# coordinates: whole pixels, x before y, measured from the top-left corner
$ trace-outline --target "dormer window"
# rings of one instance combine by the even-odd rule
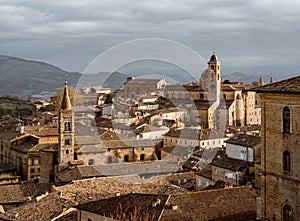
[[[283,109],[282,120],[283,118],[283,133],[286,133],[287,134],[291,132],[290,127],[290,111],[289,107],[285,106]]]

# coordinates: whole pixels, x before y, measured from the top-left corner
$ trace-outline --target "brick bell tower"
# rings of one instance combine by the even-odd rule
[[[59,136],[58,151],[58,160],[59,168],[69,162],[74,160],[74,111],[71,104],[68,92],[68,87],[66,82],[65,84],[62,101],[61,106],[59,110],[58,117],[58,132]]]

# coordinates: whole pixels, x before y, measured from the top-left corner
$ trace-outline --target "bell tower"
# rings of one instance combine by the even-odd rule
[[[58,132],[59,136],[58,145],[59,145],[58,150],[58,160],[59,166],[62,166],[73,160],[74,160],[74,111],[71,105],[70,99],[68,93],[68,87],[66,82],[65,84],[61,106],[59,110],[58,117],[59,124],[58,127]]]
[[[219,62],[217,57],[214,53],[210,58],[210,61],[208,63],[208,71],[209,73],[213,73],[213,74],[215,78],[220,84],[221,86],[222,79],[221,81],[220,68],[220,62]]]

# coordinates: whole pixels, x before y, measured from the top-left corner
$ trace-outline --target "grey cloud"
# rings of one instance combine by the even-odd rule
[[[286,68],[287,73],[296,71],[300,54],[298,39],[300,28],[298,24],[299,19],[300,5],[298,1],[259,0],[247,1],[230,0],[226,1],[218,0],[157,1],[159,0],[147,1],[118,0],[114,1],[68,0],[52,1],[18,0],[4,1],[0,0],[1,54],[11,54],[39,60],[44,59],[63,68],[82,71],[92,58],[106,49],[124,41],[137,38],[152,37],[160,37],[177,41],[191,47],[207,59],[214,49],[222,59],[224,71],[230,72],[236,69],[246,72],[256,68],[257,73],[264,64],[275,74],[276,70],[272,70],[274,63]]]

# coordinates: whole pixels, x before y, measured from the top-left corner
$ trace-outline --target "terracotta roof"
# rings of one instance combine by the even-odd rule
[[[38,201],[39,202],[28,203],[13,209],[4,214],[6,215],[5,216],[9,218],[14,218],[14,220],[28,221],[37,220],[46,221],[51,220],[56,217],[62,213],[64,208],[68,209],[68,208],[72,206],[73,204],[64,199],[61,198],[59,193],[55,192],[54,193],[50,193]]]
[[[149,220],[158,220],[161,214],[168,199],[168,195],[141,194],[129,194],[102,200],[95,201],[75,206],[77,209],[104,216],[109,217],[120,220],[142,220],[140,221]]]
[[[165,175],[170,174],[177,171],[180,167],[180,166],[176,160],[171,161],[171,160],[162,160],[158,161],[150,161],[131,163],[116,163],[100,165],[100,164],[92,166],[101,173],[107,176],[119,176],[124,175],[139,174],[139,176],[147,178],[160,175]]]
[[[7,171],[13,171],[17,169],[16,166],[10,163],[1,163],[0,166],[0,172]]]
[[[251,89],[252,90],[256,91],[258,93],[286,93],[299,94],[300,92],[300,76],[297,76],[295,77],[277,82],[273,83],[274,84],[269,84]]]
[[[206,220],[224,220],[222,221],[231,220],[256,220],[256,200],[255,198],[257,195],[255,191],[249,188],[245,187],[237,187],[235,188],[231,188],[216,190],[203,191],[191,193],[187,193],[171,195],[169,200],[170,204],[170,209],[165,209],[160,220],[162,221],[169,220],[177,221],[186,220],[193,220],[197,221]],[[177,210],[172,209],[171,205],[177,205]]]
[[[248,146],[253,147],[261,143],[261,137],[254,136],[245,134],[238,134],[231,138],[226,141],[226,143],[234,144],[242,146]]]
[[[38,144],[38,138],[35,137],[31,135],[25,135],[27,136],[21,139],[23,140],[19,140],[16,144],[14,142],[12,145],[12,149],[13,149],[18,152],[25,153],[29,153],[27,152]]]
[[[240,171],[246,168],[249,163],[242,160],[235,159],[227,157],[227,155],[223,152],[218,152],[215,157],[211,163],[211,165],[227,169],[233,171]]]
[[[84,203],[88,202],[92,200],[96,200],[114,197],[116,193],[120,193],[121,195],[128,194],[132,192],[139,193],[163,194],[167,194],[183,192],[188,192],[185,189],[173,186],[166,180],[160,177],[156,180],[145,180],[133,178],[133,176],[127,176],[113,177],[106,177],[87,179],[73,181],[73,183],[61,186],[54,187],[54,190],[62,192],[62,197],[70,199],[79,203]],[[136,174],[134,177],[137,177]]]
[[[50,126],[46,125],[42,126],[37,126],[37,125],[35,126],[25,126],[24,129],[25,133],[34,135],[38,137],[58,136],[58,130],[57,126]]]
[[[166,132],[165,137],[167,136],[171,137],[175,137],[179,138],[180,136],[180,138],[191,139],[199,140],[200,136],[200,131],[198,129],[194,129],[184,128],[185,129],[177,130],[170,130],[167,134]]]
[[[105,175],[103,175],[96,169],[92,166],[84,165],[82,165],[77,167],[80,175],[82,179],[96,177],[102,177]]]
[[[212,178],[212,169],[210,165],[208,165],[208,166],[196,172],[196,175],[203,177],[204,177],[211,180]]]
[[[133,79],[125,83],[128,84],[138,84],[143,85],[156,84],[162,80],[160,79]]]
[[[79,151],[76,152],[78,153],[103,153],[107,151],[104,147],[103,145],[99,144],[87,144],[79,147]]]
[[[51,185],[50,184],[46,184],[32,183],[28,182],[23,184],[5,185],[0,185],[0,193],[1,191],[0,198],[0,204],[20,203],[28,201],[30,199],[27,197],[35,197],[50,190],[51,189]]]
[[[16,129],[10,129],[12,130],[2,131],[0,131],[0,138],[3,139],[10,141],[11,140],[19,136],[20,134],[21,136],[20,132],[15,130]],[[1,130],[1,127],[0,129]]]
[[[155,147],[155,144],[152,140],[148,139],[123,139],[121,140],[111,140],[105,141],[103,142],[106,149],[107,148],[115,149],[122,148],[133,148],[131,147],[140,148]]]

